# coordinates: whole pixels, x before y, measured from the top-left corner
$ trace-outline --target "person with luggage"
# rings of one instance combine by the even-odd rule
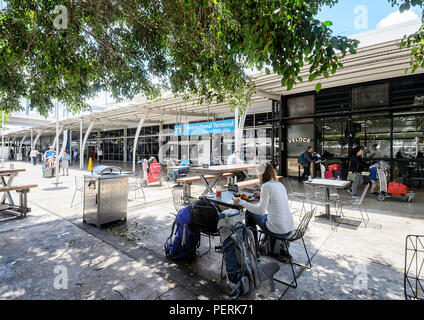
[[[56,155],[56,151],[54,150],[54,146],[50,146],[48,150],[45,151],[44,156],[45,162],[46,160],[49,168],[50,166],[50,168],[55,166]]]
[[[32,149],[30,153],[30,157],[33,165],[36,165],[37,158],[39,153],[34,146],[33,148],[32,146]]]
[[[294,219],[289,207],[288,195],[284,185],[278,182],[277,175],[274,169],[270,163],[261,163],[257,169],[257,174],[262,186],[261,191],[254,194],[255,196],[260,198],[259,203],[255,204],[239,199],[234,199],[234,204],[239,204],[247,210],[246,215],[246,226],[251,228],[254,234],[257,248],[258,238],[257,226],[259,226],[264,233],[272,237],[281,239],[289,237],[294,228]],[[286,258],[291,258],[288,252],[282,252],[282,256],[286,255]]]
[[[65,177],[65,170],[68,177],[69,173],[69,166],[70,156],[65,149],[62,154],[63,155],[60,155],[59,159],[62,170],[63,177],[64,175]]]
[[[362,157],[363,153],[363,149],[362,145],[357,147],[353,148],[350,154],[349,163],[349,169],[348,180],[352,181],[352,186],[351,193],[353,198],[357,199],[361,198],[360,197],[357,192],[358,188],[364,183],[364,180],[361,173],[368,170],[369,166],[366,161]]]
[[[311,146],[309,146],[305,152],[301,155],[303,164],[304,170],[303,174],[299,177],[299,181],[302,182],[306,176],[307,179],[311,174],[310,169],[311,164],[314,163],[314,158],[312,153],[313,151],[313,147]]]

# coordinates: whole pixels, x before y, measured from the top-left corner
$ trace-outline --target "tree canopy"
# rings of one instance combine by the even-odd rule
[[[314,17],[323,6],[336,4],[338,0],[153,0],[69,0],[65,1],[47,0],[8,0],[0,12],[0,108],[8,113],[20,108],[20,98],[30,99],[30,107],[45,115],[52,109],[54,100],[62,102],[73,111],[78,111],[86,107],[85,101],[103,90],[110,91],[115,99],[131,98],[138,94],[142,94],[152,99],[160,96],[161,91],[169,90],[176,94],[197,95],[208,101],[229,101],[231,106],[241,107],[246,105],[255,89],[253,81],[246,70],[250,68],[274,72],[282,76],[282,85],[290,89],[303,79],[299,75],[302,66],[310,65],[309,82],[321,76],[328,77],[342,67],[339,54],[355,53],[358,44],[356,40],[333,35],[330,21],[319,21]],[[423,28],[404,40],[403,45],[415,47],[411,62],[412,70],[424,65],[424,53]],[[395,7],[406,10],[412,5],[423,6],[424,0],[387,0]]]

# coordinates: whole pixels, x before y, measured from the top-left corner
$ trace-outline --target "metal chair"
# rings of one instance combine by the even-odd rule
[[[290,201],[290,208],[292,208],[293,201],[300,202],[302,203],[302,208],[300,213],[300,217],[301,219],[305,209],[306,194],[301,192],[296,192],[293,186],[289,177],[285,177],[282,182],[286,189],[289,201]]]
[[[79,177],[75,176],[75,189],[71,203],[70,207],[72,208],[73,207],[73,203],[77,192],[80,192],[81,194],[81,199],[79,203],[77,205],[82,203],[83,199],[83,183],[84,179],[83,177]]]
[[[185,201],[185,199],[183,189],[183,187],[181,186],[177,186],[172,189],[172,196],[174,207],[177,213],[181,210],[189,203]]]
[[[200,230],[201,237],[202,236],[207,237],[209,242],[209,245],[208,250],[203,253],[199,256],[199,258],[205,255],[210,251],[212,246],[211,243],[212,238],[215,237],[219,236],[218,230],[214,227],[213,229],[215,230],[212,230],[211,225],[202,225],[200,221],[196,220],[196,218],[194,218],[193,222],[197,224]],[[197,204],[196,203],[193,207],[194,212],[193,213],[193,217],[196,217],[196,210],[202,209],[211,208],[215,211],[216,217],[216,224],[218,221],[218,217],[221,212],[221,209],[217,206],[204,197],[200,198],[205,200],[209,203],[210,207],[204,207]],[[221,268],[221,276],[222,274],[222,266]]]
[[[299,240],[301,240],[304,248],[307,259],[307,261],[305,265],[297,263],[292,260],[290,261],[290,265],[293,277],[293,280],[289,283],[279,280],[274,278],[273,280],[277,282],[288,286],[292,288],[297,288],[297,281],[296,276],[293,265],[299,266],[304,269],[311,269],[312,265],[310,257],[306,246],[304,240],[304,235],[315,212],[315,209],[305,213],[301,221],[297,227],[288,238],[275,238],[283,241],[282,243],[289,254],[289,243]]]
[[[409,235],[406,237],[405,250],[405,257],[404,280],[404,292],[406,300],[424,300],[424,254],[424,236],[416,235]]]
[[[131,182],[130,180],[128,187],[129,192],[132,191],[134,191],[134,198],[136,201],[137,197],[137,191],[140,190],[141,190],[144,200],[145,204],[147,202],[142,182],[143,178],[143,172],[141,169],[137,174],[135,178],[134,177],[130,177]]]
[[[332,215],[329,216],[330,222],[330,227],[333,229],[340,224],[341,218],[340,214],[341,210],[339,203],[339,196],[330,196],[330,198],[327,197],[327,193],[325,187],[316,187],[305,184],[306,203],[308,203],[311,207],[311,211],[315,206],[315,210],[317,210],[317,206],[325,206],[329,205],[330,206],[334,205],[335,211],[336,220],[333,226],[332,219]]]
[[[368,213],[364,204],[363,203],[365,197],[369,189],[370,185],[371,184],[366,184],[362,193],[359,199],[344,199],[342,198],[338,200],[340,206],[342,217],[343,215],[343,206],[347,205],[353,207],[353,206],[357,206],[359,211],[361,215],[362,221],[364,223],[364,227],[366,227],[370,220]]]

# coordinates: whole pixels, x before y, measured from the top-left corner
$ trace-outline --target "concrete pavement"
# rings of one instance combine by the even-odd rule
[[[75,187],[75,177],[80,177],[86,172],[70,168],[70,176],[60,177],[61,184],[56,188],[52,183],[55,179],[42,179],[40,166],[33,166],[27,162],[14,162],[14,167],[28,169],[16,178],[15,183],[39,183],[39,188],[30,192],[29,200],[32,211],[25,219],[17,219],[4,213],[0,213],[0,299],[226,299],[228,291],[225,281],[220,279],[221,255],[213,251],[219,240],[212,238],[212,250],[191,265],[178,265],[167,260],[164,255],[163,244],[169,235],[174,216],[169,213],[174,211],[171,195],[171,184],[149,187],[145,189],[147,203],[130,195],[127,223],[117,223],[98,229],[82,222],[82,205],[70,206]],[[271,292],[267,282],[251,295],[241,299],[403,299],[403,277],[405,237],[409,234],[424,234],[424,192],[419,192],[416,201],[410,204],[402,199],[391,199],[379,204],[372,196],[365,198],[371,221],[367,228],[357,226],[358,223],[342,224],[332,231],[326,219],[316,218],[312,221],[305,237],[306,244],[312,259],[313,268],[309,270],[297,269],[299,287],[294,290],[278,283],[276,292]],[[291,252],[295,260],[305,262],[303,247],[300,243],[292,243]],[[290,275],[290,266],[282,263],[277,278],[288,280]],[[359,213],[354,210],[345,210],[345,215],[352,221],[358,221]],[[202,238],[199,255],[208,249],[208,238]],[[198,194],[203,190],[201,186],[193,186],[193,193]],[[67,279],[67,289],[54,288],[65,284],[60,279]],[[297,220],[300,204],[296,204],[294,212]],[[66,271],[68,277],[62,277]]]

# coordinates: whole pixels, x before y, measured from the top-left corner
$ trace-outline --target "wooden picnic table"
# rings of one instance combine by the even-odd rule
[[[0,169],[0,181],[2,186],[4,187],[8,187],[12,186],[14,178],[17,176],[19,172],[24,172],[27,170],[25,169]],[[9,203],[13,203],[13,200],[11,196],[10,191],[4,191],[2,197],[0,201],[1,204],[4,204],[7,196]],[[10,178],[6,181],[5,177],[9,177]]]
[[[211,166],[206,168],[204,167],[191,167],[190,172],[199,174],[202,182],[205,186],[205,191],[201,194],[213,193],[214,191],[212,189],[224,174],[229,173],[244,172],[247,176],[246,171],[250,169],[255,169],[257,166],[257,164],[236,164],[232,165],[227,165]],[[204,177],[207,175],[214,175],[214,178],[209,181]]]
[[[320,187],[324,187],[326,191],[326,200],[330,202],[330,189],[334,188],[335,189],[346,189],[351,183],[351,181],[342,180],[320,179],[312,179],[312,181],[306,181],[303,183],[313,186]],[[328,204],[325,205],[326,209],[325,215],[329,217],[330,217],[330,204],[326,203]]]
[[[18,174],[20,172],[25,172],[25,169],[0,169],[0,180],[1,184],[0,189],[0,193],[3,193],[2,198],[0,202],[0,210],[8,210],[19,213],[21,217],[26,215],[30,210],[27,203],[27,194],[30,189],[39,187],[35,184],[27,185],[12,185],[14,179]],[[19,205],[15,205],[15,204],[11,195],[10,191],[17,191],[19,194]],[[9,177],[7,181],[6,182],[6,177]]]

